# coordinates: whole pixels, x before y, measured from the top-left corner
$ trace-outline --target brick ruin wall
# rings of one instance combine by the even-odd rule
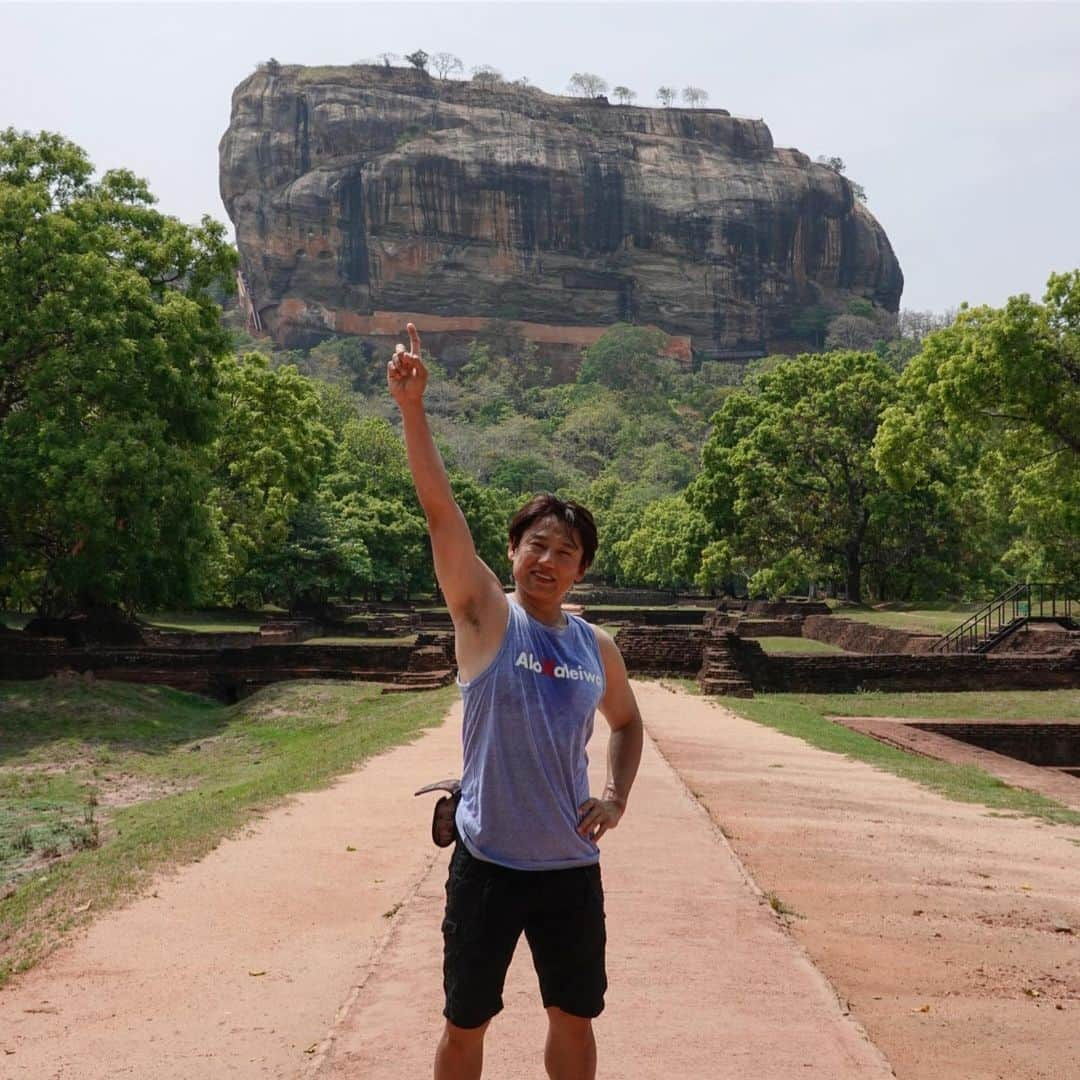
[[[1043,653],[1080,648],[1080,631],[1070,630],[1060,625],[1030,624],[1007,637],[993,652],[998,653]]]
[[[731,650],[740,672],[747,677],[757,692],[852,693],[867,690],[898,691],[951,691],[1013,689],[1051,689],[1080,687],[1080,649],[1056,655],[947,654],[769,655],[753,640],[735,637]],[[633,626],[619,630],[616,640],[632,675],[670,675],[694,677],[701,668],[708,631],[694,627],[655,627]]]
[[[908,727],[935,733],[1035,765],[1050,767],[1080,767],[1080,725],[1072,723],[1034,722],[1027,721],[962,723],[953,721],[908,723]]]
[[[705,624],[716,630],[733,632],[741,637],[803,637],[802,625],[803,621],[800,616],[784,616],[773,618],[759,618],[718,612],[710,614]]]
[[[931,645],[939,638],[938,634],[899,630],[860,620],[842,618],[834,615],[811,615],[802,620],[801,636],[835,645],[853,653],[875,654],[928,653]]]
[[[1080,688],[1080,650],[1054,655],[951,654],[769,655],[754,641],[737,639],[733,648],[740,669],[749,677],[756,692],[847,693],[866,691],[912,692]]]
[[[702,626],[709,612],[705,608],[668,610],[653,610],[637,608],[617,608],[588,605],[581,610],[582,617],[594,624],[612,625],[683,626],[687,625]]]
[[[615,640],[631,675],[674,675],[694,677],[702,665],[704,645],[709,632],[700,627],[661,627],[629,626],[619,630]]]
[[[31,680],[67,672],[92,675],[96,678],[166,685],[231,701],[271,683],[293,679],[342,679],[368,681],[389,681],[410,670],[433,670],[437,665],[431,642],[421,644],[336,646],[263,644],[245,648],[190,649],[116,648],[75,649],[59,638],[16,643],[6,639],[0,651],[0,680]]]

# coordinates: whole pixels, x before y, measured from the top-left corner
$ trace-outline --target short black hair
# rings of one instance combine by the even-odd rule
[[[515,513],[509,525],[509,538],[511,550],[516,550],[525,532],[535,523],[548,517],[553,517],[569,531],[576,531],[582,548],[581,567],[583,571],[591,565],[597,548],[597,532],[593,516],[587,508],[572,500],[563,500],[551,493],[544,492],[536,495]]]

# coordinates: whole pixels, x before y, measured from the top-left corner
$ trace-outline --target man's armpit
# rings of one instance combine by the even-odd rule
[[[476,631],[480,631],[481,627],[480,606],[475,598],[470,598],[465,605],[461,614],[463,620]]]

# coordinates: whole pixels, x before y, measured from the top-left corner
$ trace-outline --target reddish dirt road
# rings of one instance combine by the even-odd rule
[[[951,801],[901,779],[734,716],[715,701],[686,698],[651,687],[642,692],[649,730],[659,747],[729,837],[734,850],[760,887],[800,914],[789,920],[792,933],[830,981],[903,1080],[1078,1080],[1080,1070],[1080,828],[994,814],[985,807]]]
[[[724,840],[653,746],[648,744],[625,822],[602,842],[609,943],[608,1009],[596,1022],[601,1076],[640,1080],[795,1080],[815,1076],[835,1080],[870,1080],[892,1076],[887,1065],[841,1008],[829,986],[783,929],[770,906],[746,876]],[[370,979],[336,1029],[319,1080],[395,1080],[428,1076],[434,1046],[441,1029],[441,923],[446,856],[422,880]],[[508,978],[504,1012],[492,1023],[485,1045],[485,1075],[502,1080],[529,1080],[541,1076],[545,1021],[527,947],[520,946]],[[596,739],[592,748],[594,791],[603,786],[604,738]],[[670,695],[657,699],[672,706]]]
[[[649,684],[636,684],[652,737],[629,815],[604,842],[611,984],[607,1011],[597,1024],[602,1076],[686,1080],[888,1077],[887,1057],[902,1080],[1072,1080],[1077,1076],[1080,920],[1080,830],[996,817],[740,719],[714,703]],[[0,1076],[20,1080],[283,1078],[418,1078],[428,1075],[439,1018],[439,918],[446,852],[436,854],[427,835],[430,802],[409,797],[415,786],[456,771],[459,719],[456,708],[441,728],[372,761],[328,791],[298,797],[201,861],[157,882],[155,893],[101,919],[53,957],[0,992]],[[487,1074],[500,1080],[539,1077],[544,1021],[524,947],[511,969],[504,1012],[491,1027]],[[782,925],[757,886],[800,913]],[[594,773],[602,774],[603,742],[593,745]],[[737,858],[702,805],[732,838]]]
[[[441,728],[373,761],[332,789],[300,797],[199,862],[158,883],[155,893],[100,919],[87,933],[0,994],[0,1069],[14,1080],[89,1080],[127,1076],[148,1080],[214,1080],[219,1077],[364,1076],[415,1080],[429,1074],[433,1045],[441,1025],[439,901],[447,853],[434,854],[426,831],[431,802],[409,797],[419,783],[454,772],[460,756],[458,709]],[[745,875],[722,838],[661,758],[650,747],[628,820],[605,841],[612,979],[608,1010],[598,1023],[603,1076],[664,1077],[874,1078],[890,1072]],[[504,1012],[491,1031],[488,1075],[505,1080],[541,1076],[542,1014],[527,965],[515,963]],[[594,770],[602,775],[603,739],[593,746]]]

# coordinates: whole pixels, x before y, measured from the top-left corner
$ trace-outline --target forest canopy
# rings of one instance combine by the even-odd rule
[[[704,360],[687,369],[663,354],[664,336],[644,327],[616,324],[582,354],[573,376],[563,381],[513,324],[493,320],[447,368],[434,356],[427,408],[481,556],[500,574],[506,571],[506,524],[514,508],[537,490],[554,490],[590,505],[600,526],[600,548],[589,578],[619,585],[775,594],[817,586],[859,600],[981,595],[1019,578],[1077,581],[1080,564],[1080,270],[1052,275],[1041,303],[1025,296],[948,315],[902,311],[899,319],[860,299],[844,310],[816,312],[818,351],[739,364]],[[385,363],[357,338],[331,338],[303,352],[283,350],[244,333],[228,300],[237,261],[220,224],[207,219],[192,227],[159,212],[145,183],[123,169],[95,175],[83,150],[57,135],[8,131],[0,133],[0,508],[0,605],[57,616],[100,606],[132,611],[188,605],[319,607],[335,599],[431,596],[435,585],[424,519],[413,490],[385,381]]]

